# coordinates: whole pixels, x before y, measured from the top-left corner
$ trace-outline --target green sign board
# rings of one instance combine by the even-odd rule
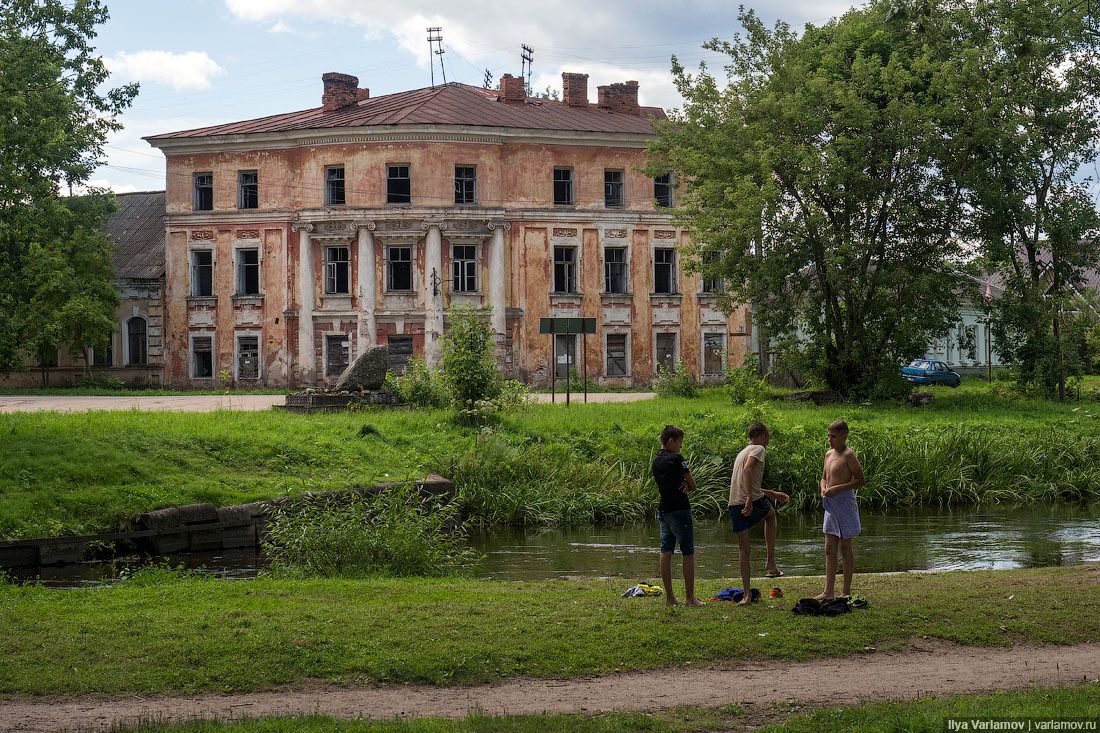
[[[596,334],[596,318],[561,317],[540,317],[539,322],[539,334]]]

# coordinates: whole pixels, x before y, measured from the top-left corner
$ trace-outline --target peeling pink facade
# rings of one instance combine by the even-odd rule
[[[368,344],[389,344],[395,369],[409,354],[437,362],[447,309],[458,303],[490,308],[502,371],[527,382],[547,384],[554,362],[564,371],[572,348],[575,368],[603,384],[645,385],[661,359],[681,360],[692,373],[720,381],[723,363],[740,364],[749,349],[750,328],[745,311],[726,318],[696,275],[685,273],[678,247],[690,239],[655,202],[655,181],[643,174],[651,108],[638,107],[636,82],[600,88],[600,103],[588,104],[585,75],[567,75],[567,102],[527,99],[504,79],[507,93],[453,85],[371,99],[352,76],[326,75],[325,107],[300,113],[149,138],[167,157],[165,300],[165,382],[174,386],[199,388],[214,381],[296,387],[324,384]],[[540,316],[583,316],[597,319],[597,333],[572,345],[538,333]],[[569,171],[572,199],[565,204],[555,184],[555,171]],[[331,178],[340,172],[340,202]]]

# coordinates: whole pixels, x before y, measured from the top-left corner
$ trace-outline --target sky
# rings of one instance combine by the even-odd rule
[[[137,80],[141,89],[132,106],[119,119],[125,128],[109,137],[105,163],[92,174],[88,184],[122,192],[164,189],[164,156],[141,139],[145,136],[319,107],[322,93],[321,75],[329,71],[354,75],[373,97],[430,86],[433,79],[482,86],[488,69],[495,89],[502,74],[520,75],[522,43],[533,48],[531,85],[534,90],[561,89],[561,72],[589,73],[589,100],[596,100],[596,86],[637,79],[641,104],[669,109],[682,105],[670,73],[672,54],[690,69],[705,61],[713,72],[720,72],[723,58],[701,48],[712,37],[729,38],[739,29],[736,0],[545,0],[527,3],[484,0],[407,0],[104,0],[111,15],[92,43],[112,73],[108,87]],[[744,0],[769,24],[780,18],[798,30],[806,23],[821,24],[844,12],[852,3],[848,0]],[[427,43],[427,27],[441,27],[443,69]]]

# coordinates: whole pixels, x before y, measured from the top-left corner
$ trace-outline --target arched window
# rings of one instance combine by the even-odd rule
[[[139,316],[135,316],[127,321],[126,325],[128,350],[127,355],[127,364],[132,365],[147,365],[147,329],[145,319]]]

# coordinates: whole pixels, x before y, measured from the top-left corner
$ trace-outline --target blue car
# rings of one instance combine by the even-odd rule
[[[955,388],[961,384],[961,376],[956,372],[950,369],[945,362],[920,358],[912,361],[909,365],[902,368],[901,375],[911,383],[921,385],[945,385]]]

